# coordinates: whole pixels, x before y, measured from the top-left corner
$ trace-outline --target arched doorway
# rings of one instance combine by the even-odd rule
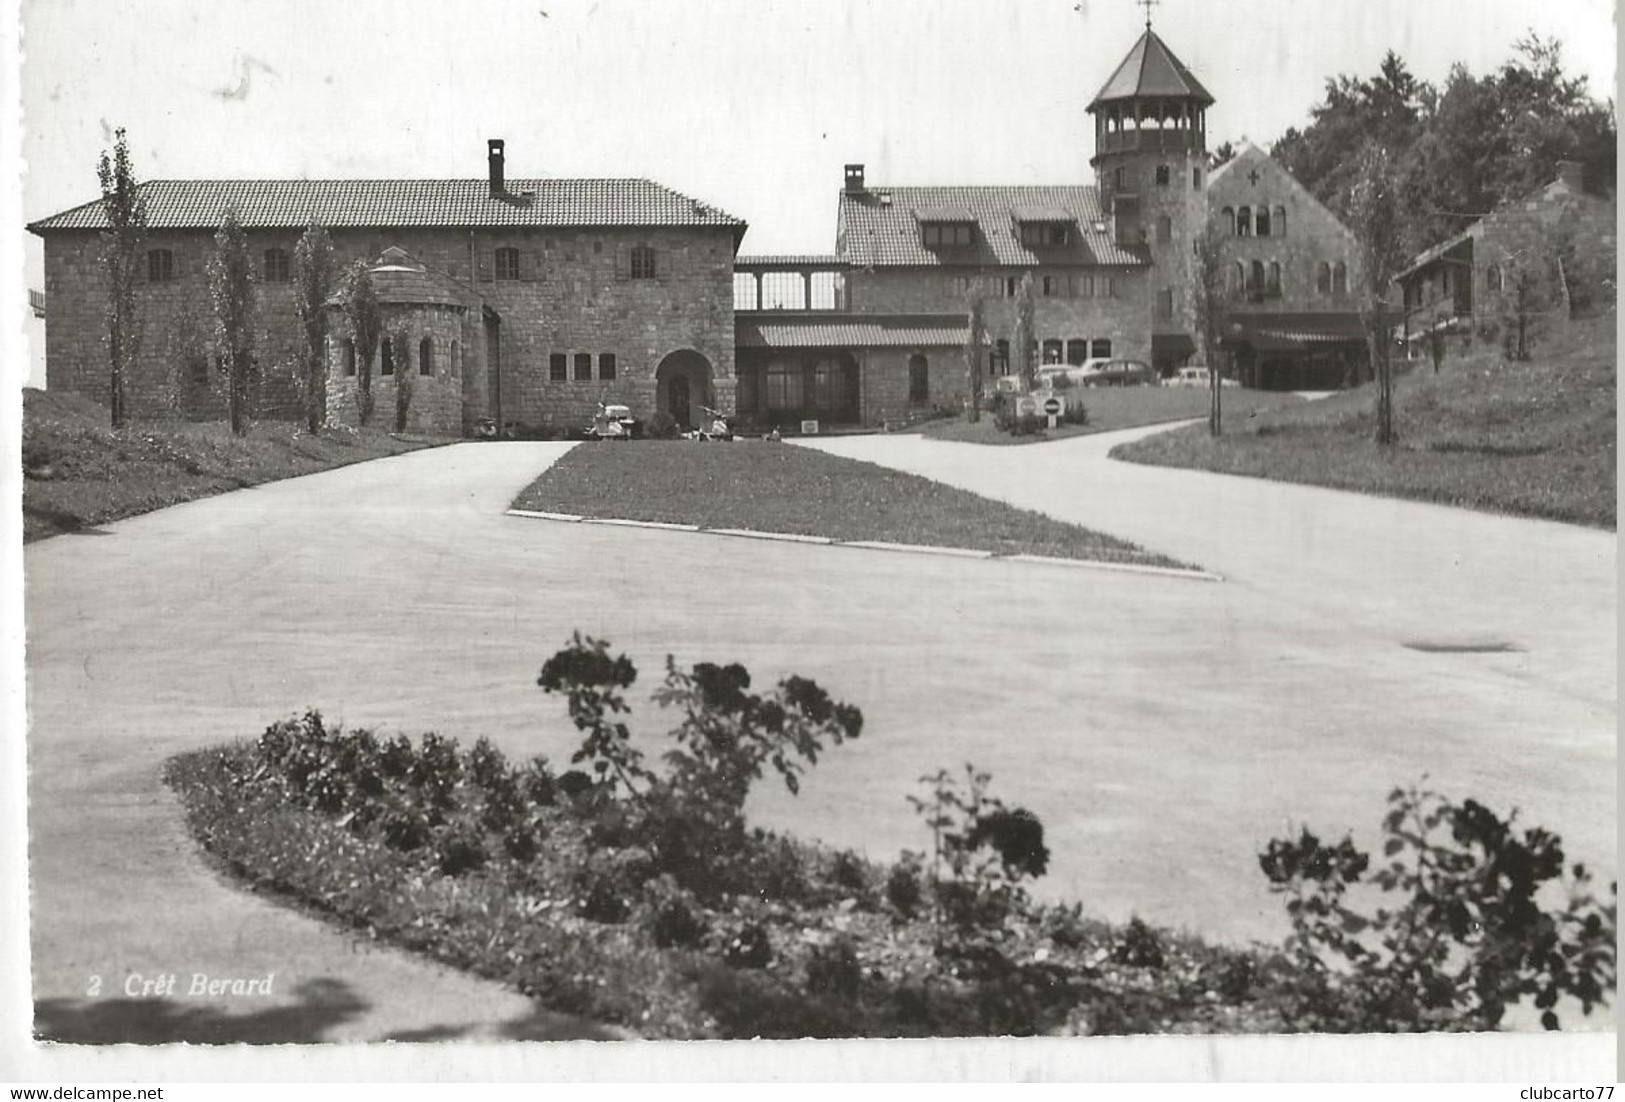
[[[698,352],[684,349],[670,354],[661,361],[656,370],[656,410],[670,414],[680,429],[687,430],[696,427],[696,418],[700,406],[713,404],[711,393],[712,369],[708,360]]]

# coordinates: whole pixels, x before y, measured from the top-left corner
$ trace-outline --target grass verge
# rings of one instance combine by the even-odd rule
[[[1190,426],[1117,447],[1112,456],[1133,462],[1210,470],[1426,501],[1611,529],[1616,528],[1616,378],[1614,318],[1587,319],[1551,336],[1528,362],[1509,362],[1492,349],[1448,359],[1438,375],[1421,363],[1395,382],[1397,444],[1384,448],[1374,443],[1375,390],[1371,385],[1299,407],[1259,413],[1255,418],[1227,419],[1224,436],[1214,440],[1203,426]]]
[[[920,431],[928,438],[999,446],[1029,444],[1208,416],[1209,393],[1206,389],[1183,387],[1100,387],[1080,391],[1089,421],[1080,425],[1062,425],[1027,436],[998,431],[991,412],[973,425],[962,418],[929,422]],[[1225,410],[1243,416],[1262,410],[1302,404],[1303,399],[1289,393],[1226,388],[1223,398]]]
[[[517,497],[515,507],[530,510],[826,537],[844,541],[879,541],[974,549],[1003,554],[1027,553],[1106,562],[1178,567],[1179,563],[1124,541],[903,472],[808,449],[752,439],[729,444],[668,441],[581,445],[571,450]]]
[[[255,422],[244,437],[233,437],[224,423],[134,422],[119,430],[110,429],[108,410],[84,396],[25,388],[22,445],[24,542],[82,530],[106,522],[245,487],[445,443],[443,439],[417,435],[334,429],[312,437],[298,425],[285,422]]]

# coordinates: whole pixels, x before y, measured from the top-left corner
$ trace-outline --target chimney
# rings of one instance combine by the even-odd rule
[[[845,165],[845,184],[844,189],[847,194],[859,194],[865,190],[864,173],[864,165],[860,163]]]
[[[489,183],[491,197],[500,197],[506,194],[504,171],[504,152],[505,142],[501,139],[489,139],[488,146]]]
[[[1579,161],[1563,160],[1558,162],[1558,179],[1574,192],[1579,194],[1583,189],[1583,166]]]

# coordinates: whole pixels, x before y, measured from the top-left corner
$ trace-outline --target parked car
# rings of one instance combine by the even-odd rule
[[[1147,386],[1159,383],[1158,373],[1148,364],[1142,361],[1126,359],[1112,359],[1103,363],[1098,372],[1086,378],[1082,385],[1089,386]]]
[[[1187,366],[1179,368],[1173,376],[1163,380],[1163,386],[1182,387],[1205,387],[1209,386],[1208,369],[1204,366]],[[1220,385],[1227,388],[1239,386],[1238,380],[1221,376]]]
[[[1082,365],[1056,364],[1045,364],[1035,371],[1035,388],[1043,389],[1053,386],[1056,376],[1064,376],[1072,386],[1090,386],[1112,361],[1108,357],[1086,359]]]

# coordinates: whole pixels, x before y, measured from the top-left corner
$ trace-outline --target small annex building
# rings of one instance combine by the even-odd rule
[[[1453,236],[1422,252],[1396,279],[1403,292],[1406,341],[1413,341],[1435,330],[1483,335],[1496,328],[1517,294],[1520,273],[1526,273],[1556,293],[1540,295],[1564,315],[1614,300],[1617,275],[1617,235],[1614,199],[1589,192],[1583,185],[1583,167],[1579,162],[1562,161],[1556,179],[1526,196],[1503,204]]]

